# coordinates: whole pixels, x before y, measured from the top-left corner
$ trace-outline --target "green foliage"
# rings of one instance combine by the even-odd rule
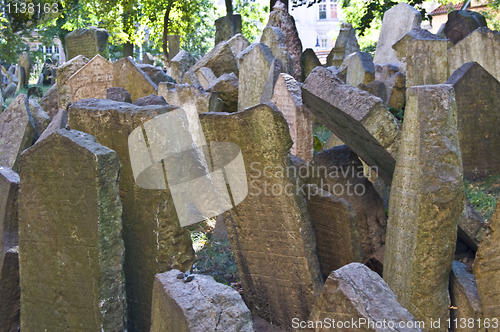
[[[390,112],[402,123],[404,119],[405,106],[399,107],[401,108],[396,108],[392,106],[390,106],[389,109]]]
[[[360,41],[358,41],[360,47],[360,51],[370,53],[373,57],[375,52],[377,44],[377,41],[374,41],[363,39],[362,43],[360,37]]]
[[[500,195],[500,175],[496,174],[485,178],[473,181],[464,180],[464,187],[466,195],[474,207],[484,219],[485,221],[489,221],[494,211],[494,209]]]
[[[313,145],[315,153],[322,151],[325,145],[331,134],[331,131],[322,124],[321,124],[317,121],[316,120],[313,124]]]
[[[268,17],[269,6],[263,6],[257,2],[253,2],[242,0],[236,0],[234,8],[234,13],[239,13],[242,17],[242,33],[251,43],[255,40],[257,36],[261,34],[265,26],[266,21]]]

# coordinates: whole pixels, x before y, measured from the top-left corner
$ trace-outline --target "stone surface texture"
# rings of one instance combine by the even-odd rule
[[[356,36],[355,30],[350,23],[342,23],[339,33],[334,46],[327,57],[327,66],[341,66],[345,58],[350,54],[360,51]]]
[[[50,135],[60,129],[69,127],[68,126],[68,112],[65,110],[60,110],[52,120],[49,125],[36,141],[37,143],[48,137]]]
[[[109,99],[114,101],[132,103],[132,100],[130,94],[125,88],[119,87],[111,87],[106,90],[106,99]]]
[[[309,75],[313,70],[315,68],[319,66],[321,66],[321,64],[318,58],[313,49],[307,48],[302,54],[300,59],[301,73],[301,82],[304,82]]]
[[[284,72],[288,73],[288,74],[293,76],[295,71],[294,66],[294,61],[287,49],[285,42],[285,37],[283,33],[280,28],[269,26],[264,28],[260,41],[260,42],[268,46],[271,50],[274,57],[282,62],[285,68]]]
[[[109,35],[107,31],[103,29],[89,28],[91,29],[76,29],[65,36],[65,43],[67,59],[71,60],[78,55],[82,55],[91,60],[95,55],[99,54],[105,58],[108,58],[108,39]]]
[[[113,86],[113,64],[98,54],[70,77],[66,83],[69,84],[71,93],[71,102],[73,103],[79,100],[91,98],[106,99],[106,90]]]
[[[126,89],[130,94],[133,101],[149,95],[158,93],[158,86],[152,81],[150,77],[141,70],[134,61],[127,57],[119,60],[113,63],[113,81],[111,87],[121,87]]]
[[[187,70],[191,68],[196,63],[196,59],[188,52],[182,49],[170,62],[171,77],[177,82],[182,82],[183,77]]]
[[[89,62],[89,59],[82,55],[79,55],[64,63],[57,67],[57,86],[58,106],[57,110],[61,109],[65,109],[71,101],[71,89],[68,83],[69,78],[85,65]],[[50,114],[48,110],[45,111]]]
[[[487,23],[485,17],[478,12],[476,12],[465,10],[456,10],[448,13],[448,20],[447,20],[443,31],[446,37],[447,38],[452,41],[453,44],[457,44],[461,40],[466,37],[476,29],[482,27],[487,27]]]
[[[250,46],[250,43],[240,32],[232,37],[227,41],[233,53],[233,54],[235,58],[238,54],[249,46]]]
[[[451,44],[449,40],[414,39],[407,41],[406,73],[406,87],[409,88],[413,86],[422,85],[440,84],[445,83],[449,76],[447,58],[447,51]]]
[[[192,66],[190,70],[196,73],[198,71],[203,67],[207,67],[212,70],[216,77],[226,74],[234,73],[238,76],[238,66],[234,56],[229,45],[225,40],[219,43],[210,51]]]
[[[58,100],[57,85],[52,85],[54,86],[51,86],[40,100],[39,103],[42,107],[44,111],[48,114],[51,119],[58,113],[59,109]]]

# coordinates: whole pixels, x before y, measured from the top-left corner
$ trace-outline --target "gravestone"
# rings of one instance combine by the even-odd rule
[[[17,88],[17,84],[13,82],[9,83],[11,84],[6,85],[8,86],[4,89],[4,94],[5,98],[13,97],[16,92]]]
[[[367,85],[360,83],[357,87],[358,89],[366,91],[372,94],[373,95],[378,97],[387,104],[387,89],[384,82],[375,80],[376,81],[373,81]]]
[[[414,39],[407,41],[406,54],[406,87],[409,88],[413,86],[437,84],[445,83],[449,76],[447,60],[447,51],[451,44],[449,40],[442,40]]]
[[[137,66],[150,77],[153,82],[158,85],[161,82],[170,82],[175,83],[175,80],[171,77],[165,74],[165,73],[162,68],[153,66],[154,65],[142,64],[138,64]]]
[[[228,15],[218,18],[215,22],[216,33],[215,34],[215,43],[216,45],[223,41],[227,41],[233,37],[233,36],[242,32],[242,19],[240,14],[231,14],[233,15]]]
[[[171,196],[168,191],[144,189],[136,185],[131,165],[128,144],[129,134],[135,129],[155,117],[177,108],[173,106],[151,106],[141,107],[130,104],[106,100],[90,99],[77,102],[69,107],[69,126],[73,129],[80,130],[94,135],[99,143],[115,150],[119,157],[123,168],[119,186],[123,209],[122,219],[123,227],[123,238],[126,251],[124,266],[125,281],[127,298],[128,326],[129,331],[147,331],[150,326],[153,281],[155,274],[175,268],[185,271],[191,268],[194,259],[194,255],[188,230],[180,227]]]
[[[499,248],[498,244],[500,240],[499,238],[500,216],[500,204],[497,203],[495,210],[488,223],[488,229],[481,242],[476,253],[473,267],[473,271],[476,282],[484,318],[500,317],[500,281],[498,277],[500,269],[499,258]]]
[[[367,52],[361,52],[357,51],[349,59],[347,64],[347,68],[346,83],[356,87],[361,83],[367,85],[375,80],[375,69],[372,58],[371,54]]]
[[[18,83],[17,84],[16,92],[20,90],[25,87],[25,84],[24,84],[28,78],[26,77],[26,73],[25,68],[21,66],[17,66],[16,68],[15,75],[17,79]]]
[[[186,84],[199,88],[203,88],[201,84],[198,79],[198,77],[196,73],[190,70],[188,70],[184,75],[182,80],[182,84]]]
[[[395,165],[395,159],[398,147],[400,134],[400,124],[389,111],[381,99],[338,80],[332,72],[325,68],[317,67],[309,76],[302,86],[302,95],[305,106],[312,114],[320,118],[335,135],[348,146],[365,162],[370,166],[377,166],[380,177],[390,186]]]
[[[0,115],[0,165],[5,166],[17,171],[18,167],[18,162],[20,154],[26,149],[32,145],[36,134],[34,122],[29,108],[28,99],[25,94],[19,94],[4,111]]]
[[[467,272],[464,264],[458,261],[453,261],[450,277],[450,287],[451,309],[450,313],[451,325],[453,331],[485,331],[480,299],[478,293],[474,277],[471,273]],[[465,328],[463,322],[470,323],[469,319],[473,320],[475,324],[465,324]],[[483,322],[480,326],[483,328],[479,328],[479,322]]]
[[[286,73],[286,68],[280,60],[276,58],[272,61],[270,68],[266,81],[262,90],[262,94],[260,99],[260,103],[270,102],[273,96],[274,92],[275,85],[278,78],[281,73]]]
[[[269,47],[260,43],[253,43],[237,56],[237,60],[239,64],[239,77],[238,100],[238,111],[244,110],[245,108],[252,107],[259,104],[268,75],[274,58]]]
[[[221,76],[215,81],[214,81],[206,88],[207,92],[211,92],[213,91],[217,92],[218,97],[222,100],[223,104],[221,112],[225,112],[232,113],[238,111],[238,91],[239,81],[237,76],[232,73],[230,74],[225,74]]]
[[[360,50],[357,39],[355,30],[350,23],[345,23],[343,22],[334,46],[328,55],[326,65],[329,66],[341,66],[345,58],[350,54],[361,51]]]
[[[0,326],[1,330],[10,332],[19,331],[20,323],[20,297],[19,274],[19,259],[18,246],[8,249],[0,258]]]
[[[65,110],[60,110],[52,120],[49,125],[45,130],[40,136],[36,142],[36,143],[40,142],[49,136],[53,133],[60,129],[66,128],[70,128],[68,126],[68,112]]]
[[[496,124],[500,119],[500,82],[476,62],[470,62],[463,65],[452,74],[446,83],[452,85],[456,93],[457,113],[460,145],[465,179],[472,179],[487,176],[497,172],[500,165],[500,156],[496,153],[500,147],[500,129]]]
[[[450,303],[448,284],[455,247],[458,219],[463,209],[464,195],[461,159],[456,122],[456,107],[453,88],[449,85],[412,86],[407,92],[407,101],[401,141],[391,189],[383,274],[384,278],[396,295],[398,301],[414,315],[417,320],[439,320],[443,323],[449,318],[449,307]],[[440,331],[447,331],[447,327],[442,323]]]
[[[169,61],[170,61],[179,53],[180,49],[180,36],[178,35],[168,35],[168,43]]]
[[[125,89],[121,87],[111,87],[106,90],[106,99],[109,99],[114,101],[132,103],[132,100],[129,92]]]
[[[479,64],[499,81],[500,79],[500,57],[490,55],[500,53],[500,32],[494,31],[484,27],[475,30],[470,34],[448,50],[447,53],[448,59],[449,73],[453,73],[464,64],[470,62],[475,61]]]
[[[362,264],[358,263],[351,263],[331,273],[326,281],[308,321],[312,324],[307,331],[324,331],[331,328],[338,331],[424,331],[418,325],[411,313],[399,304],[393,292],[380,276]],[[316,322],[328,321],[331,326],[317,327]],[[398,328],[401,321],[406,328]],[[358,324],[353,326],[353,322]]]
[[[146,52],[143,57],[142,62],[142,64],[153,65],[154,65],[154,59],[152,55],[148,52]]]
[[[151,332],[194,332],[227,331],[253,332],[252,315],[237,291],[230,287],[216,282],[212,276],[198,274],[194,274],[194,279],[186,283],[177,277],[181,272],[176,269],[156,275],[153,290],[152,321]]]
[[[301,81],[304,82],[309,75],[312,71],[312,70],[318,66],[322,66],[318,58],[313,49],[307,48],[302,54],[300,59],[301,73]]]
[[[42,107],[44,111],[48,114],[50,118],[53,118],[57,113],[59,109],[58,102],[58,100],[57,85],[53,85],[48,89],[44,95],[40,100],[39,103]]]
[[[319,188],[315,185],[307,184],[304,190],[306,194],[305,196],[316,240],[316,252],[323,277],[326,280],[332,271],[336,270],[345,265],[355,262],[362,262],[363,258],[363,252],[361,247],[360,234],[358,223],[354,209],[347,201]]]
[[[236,56],[249,46],[250,46],[250,43],[240,32],[229,39],[227,42],[230,47],[234,57],[236,58]]]
[[[61,129],[22,154],[20,165],[20,177],[23,188],[19,196],[19,237],[21,295],[21,329],[26,331],[35,330],[58,330],[63,326],[72,331],[126,331],[125,318],[125,297],[122,275],[124,248],[121,236],[122,227],[121,220],[122,207],[118,193],[118,182],[120,174],[120,163],[115,152],[97,143],[92,136],[78,131]]]
[[[191,68],[196,63],[196,59],[187,51],[181,50],[170,62],[170,68],[171,72],[170,76],[177,82],[182,82],[183,77],[187,70]],[[168,71],[167,74],[168,76]]]
[[[29,79],[31,72],[33,66],[32,65],[30,54],[29,52],[23,52],[20,56],[18,60],[18,65],[24,67],[25,73],[25,79],[23,85],[23,86],[27,86],[29,83]]]
[[[218,77],[226,73],[226,74],[235,73],[238,77],[238,66],[234,56],[228,43],[223,41],[218,44],[209,52],[193,65],[190,70],[196,73],[198,71],[203,67],[207,67],[212,70],[216,77]]]
[[[305,107],[302,102],[302,97],[300,88],[298,82],[290,75],[283,73],[278,76],[274,89],[274,93],[271,100],[278,108],[282,112],[284,117],[288,124],[290,133],[293,143],[290,153],[310,162],[313,156],[313,130],[311,114]]]
[[[113,63],[113,69],[112,76],[113,80],[111,85],[108,87],[121,87],[126,89],[130,94],[133,102],[134,101],[139,98],[152,94],[158,94],[158,87],[136,64],[131,58],[125,57]]]
[[[134,105],[139,106],[162,105],[166,106],[169,104],[165,101],[164,97],[153,94],[148,96],[142,97],[133,102]]]
[[[460,41],[466,37],[476,29],[482,27],[487,27],[487,23],[485,17],[478,12],[476,12],[465,10],[456,10],[448,13],[448,20],[447,20],[443,31],[447,39],[451,40],[452,44],[456,44]]]
[[[82,55],[91,60],[95,55],[99,54],[105,58],[108,58],[108,43],[109,33],[104,29],[93,28],[87,29],[80,28],[68,33],[65,37],[65,44],[67,59],[70,60],[79,55]]]
[[[285,43],[285,37],[283,33],[280,28],[268,26],[264,28],[260,41],[260,42],[268,46],[271,50],[274,57],[282,62],[285,68],[285,72],[293,76],[294,74],[294,61],[287,49]]]
[[[43,133],[50,123],[50,118],[46,112],[43,109],[35,99],[28,98],[28,103],[33,120],[34,128],[35,128],[36,136],[38,137]]]
[[[376,48],[374,59],[374,64],[399,63],[399,60],[392,46],[395,43],[411,30],[416,27],[420,26],[422,19],[420,12],[413,7],[405,3],[400,3],[384,13],[381,31]]]
[[[90,61],[90,60],[82,55],[79,55],[66,62],[57,68],[57,86],[58,106],[57,110],[61,109],[65,109],[71,101],[71,91],[70,87],[68,83],[69,78]],[[50,114],[48,110],[45,111]]]
[[[444,40],[444,38],[434,34],[427,30],[420,27],[415,27],[406,34],[400,39],[391,46],[396,51],[396,55],[400,61],[407,56],[407,42],[410,40]]]
[[[393,107],[396,109],[403,107],[406,102],[406,77],[404,73],[400,71],[398,67],[390,64],[383,65],[375,65],[375,80],[381,81],[385,84],[387,91],[387,107]]]
[[[298,191],[296,178],[293,173],[286,174],[287,167],[291,167],[289,150],[292,145],[287,123],[280,111],[272,104],[262,104],[233,114],[217,113],[208,113],[200,114],[200,121],[208,142],[230,142],[239,146],[246,165],[246,175],[249,192],[245,199],[238,205],[224,214],[224,219],[229,236],[231,246],[245,292],[245,302],[253,314],[288,329],[292,318],[307,319],[314,302],[314,298],[319,292],[322,282],[321,274],[315,251],[315,244],[313,231],[305,200]],[[266,166],[272,170],[269,177],[262,172]],[[283,175],[273,175],[281,170]],[[273,195],[271,188],[275,190]]]
[[[0,268],[1,266],[6,252],[10,249],[18,246],[18,196],[20,180],[19,179],[19,175],[6,166],[0,166],[0,237]],[[2,297],[0,297],[0,301],[7,300]],[[3,308],[5,304],[3,302],[1,308]],[[1,314],[0,317],[4,317]]]
[[[79,100],[92,98],[105,99],[106,97],[106,89],[113,86],[113,64],[98,54],[68,79],[67,84],[69,85],[71,93],[71,102],[73,103]]]
[[[213,82],[217,80],[217,77],[216,77],[211,69],[207,67],[203,67],[198,70],[196,74],[201,86],[205,89],[207,89],[209,85]]]
[[[458,221],[458,231],[457,235],[460,240],[465,244],[474,252],[476,252],[481,241],[487,229],[487,225],[484,221],[480,214],[476,211],[468,199],[466,199],[462,213]]]

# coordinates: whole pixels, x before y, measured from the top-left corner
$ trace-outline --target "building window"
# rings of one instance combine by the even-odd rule
[[[322,20],[326,19],[326,4],[319,4],[319,19]]]
[[[59,50],[58,46],[53,46],[54,50],[53,53],[55,54],[59,54]]]
[[[321,47],[323,48],[327,48],[328,46],[328,39],[321,39]]]
[[[330,19],[337,19],[337,5],[336,1],[332,1],[330,4]]]

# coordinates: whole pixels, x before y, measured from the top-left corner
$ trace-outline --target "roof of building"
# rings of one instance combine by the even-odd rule
[[[448,3],[450,4],[448,4],[442,5],[433,10],[430,14],[431,16],[443,14],[446,14],[451,11],[456,10],[461,10],[463,7],[465,3],[466,2],[461,2],[457,4]]]

